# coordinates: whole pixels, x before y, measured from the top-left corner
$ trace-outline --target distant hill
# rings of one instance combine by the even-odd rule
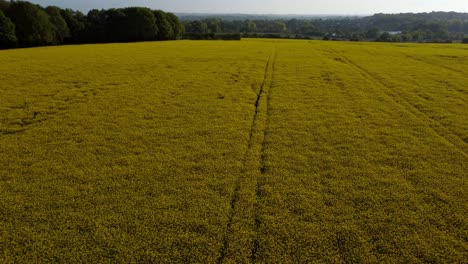
[[[335,40],[353,40],[405,42],[441,42],[462,41],[468,33],[468,13],[446,12],[431,12],[426,13],[375,14],[367,16],[345,15],[262,15],[240,14],[177,14],[185,26],[186,33],[195,37],[212,36],[204,34],[241,34],[245,37],[310,38],[315,39],[319,38]]]
[[[363,18],[362,19],[373,26],[379,28],[383,30],[413,30],[421,26],[421,24],[436,23],[440,23],[445,25],[449,25],[454,24],[454,25],[461,24],[468,22],[468,13],[446,12],[431,12],[429,13],[411,13],[389,14],[375,14],[375,15]]]
[[[423,13],[407,13],[389,14],[379,13],[372,15],[355,15],[351,14],[347,15],[331,14],[312,14],[308,15],[288,14],[233,14],[199,13],[175,13],[182,21],[188,21],[210,19],[216,18],[227,21],[248,20],[275,20],[282,19],[286,20],[295,19],[305,20],[328,19],[363,19],[377,24],[394,23],[397,21],[408,20],[415,20],[424,21],[431,20],[440,21],[459,20],[468,21],[468,13],[454,12],[435,12]]]
[[[308,20],[321,19],[331,19],[354,18],[362,18],[366,15],[349,15],[327,14],[323,15],[317,14],[306,15],[286,14],[283,15],[279,14],[234,14],[196,13],[176,13],[180,20],[185,21],[212,19],[214,18],[219,19],[226,21],[232,21],[255,20],[274,20],[283,19],[287,20],[294,19]]]

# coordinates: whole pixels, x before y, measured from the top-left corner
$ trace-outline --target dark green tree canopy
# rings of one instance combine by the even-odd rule
[[[159,30],[158,39],[163,40],[175,39],[174,38],[174,32],[168,18],[167,13],[161,10],[154,10],[153,13],[156,18],[156,20],[157,26]]]
[[[63,43],[64,39],[70,36],[70,31],[68,25],[66,21],[63,17],[61,13],[61,9],[57,7],[53,6],[50,6],[45,9],[49,17],[50,22],[52,23],[55,34],[55,38],[54,42],[55,44],[59,44]]]
[[[5,12],[8,8],[10,4],[10,2],[5,0],[0,0],[0,11],[1,11]]]
[[[16,1],[11,3],[8,9],[7,14],[15,25],[16,27],[16,34],[19,46],[39,46],[51,44],[54,42],[55,36],[54,28],[46,12],[41,7],[28,2]]]
[[[154,40],[157,38],[159,31],[157,26],[156,19],[152,11],[149,8],[133,7],[122,9],[125,16],[124,20],[120,29],[123,31],[123,34],[126,41],[141,41]]]
[[[121,42],[125,40],[125,34],[124,30],[121,29],[125,27],[125,24],[126,16],[122,9],[110,9],[106,11],[105,11],[103,15],[104,15],[105,27],[106,35],[106,39],[111,42]]]
[[[15,46],[17,42],[17,39],[15,33],[15,26],[9,18],[5,16],[2,10],[0,10],[0,48],[10,48]]]
[[[27,47],[55,44],[90,43],[126,42],[161,40],[170,40],[182,38],[185,28],[176,15],[159,10],[152,10],[148,8],[140,7],[116,8],[105,10],[90,10],[87,15],[70,9],[64,9],[54,6],[49,6],[45,9],[40,6],[24,1],[12,1],[0,0],[0,11],[4,10],[1,19],[0,29],[2,41],[1,48],[16,46]]]
[[[106,29],[108,25],[106,14],[106,10],[100,10],[94,9],[89,11],[86,17],[87,22],[86,37],[86,42],[92,43],[96,43],[110,41],[112,40],[107,40],[107,34]]]
[[[167,18],[172,28],[174,35],[174,39],[178,39],[182,38],[185,31],[183,24],[181,23],[176,15],[172,13],[167,13]]]
[[[87,19],[85,15],[78,11],[74,11],[70,9],[68,9],[62,10],[64,9],[60,10],[61,15],[64,19],[66,22],[69,29],[70,34],[64,39],[64,43],[78,43],[82,42],[85,38],[85,33],[87,21],[85,20]]]
[[[167,40],[176,39],[184,34],[183,26],[175,15],[166,13],[160,10],[152,10],[148,8],[136,7],[131,7],[122,9],[96,10],[91,10],[87,16],[88,28],[87,32],[91,42],[126,42],[137,41],[162,40]]]
[[[208,38],[212,38],[209,33],[216,32],[217,35],[239,33],[246,37],[270,37],[293,38],[311,38],[318,39],[323,38],[337,40],[359,40],[374,41],[379,38],[382,32],[392,32],[391,36],[386,39],[390,41],[437,42],[443,42],[451,40],[462,40],[468,33],[468,13],[444,12],[433,12],[429,13],[378,14],[364,17],[329,17],[325,18],[315,17],[288,16],[266,15],[190,15],[179,15],[186,29],[186,37],[201,37],[205,34]],[[221,30],[212,24],[214,20],[221,20]]]
[[[185,27],[185,31],[188,33],[194,33],[203,34],[207,33],[208,27],[206,23],[201,21],[196,20],[194,21],[193,21],[186,23]]]

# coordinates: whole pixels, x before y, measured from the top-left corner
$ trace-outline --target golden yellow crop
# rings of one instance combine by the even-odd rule
[[[60,262],[71,263],[175,263],[363,263],[464,262],[468,251],[468,222],[467,151],[468,47],[457,45],[394,44],[275,40],[245,40],[238,42],[188,41],[69,46],[0,51],[0,263]]]

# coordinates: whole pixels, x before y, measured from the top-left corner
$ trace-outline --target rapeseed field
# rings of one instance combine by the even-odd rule
[[[64,46],[0,51],[0,263],[291,263],[464,263],[468,257],[468,118],[468,47],[457,44],[397,44],[278,40],[244,40],[236,42],[208,41],[186,41]]]

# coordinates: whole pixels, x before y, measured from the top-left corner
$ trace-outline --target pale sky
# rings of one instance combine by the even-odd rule
[[[29,0],[42,6],[55,5],[64,8],[70,8],[80,10],[85,12],[95,8],[99,9],[104,8],[136,6],[145,6],[154,9],[161,9],[169,12],[184,13],[232,13],[255,14],[363,14],[386,13],[415,12],[446,11],[468,12],[468,0],[347,0],[256,0],[150,0]]]

